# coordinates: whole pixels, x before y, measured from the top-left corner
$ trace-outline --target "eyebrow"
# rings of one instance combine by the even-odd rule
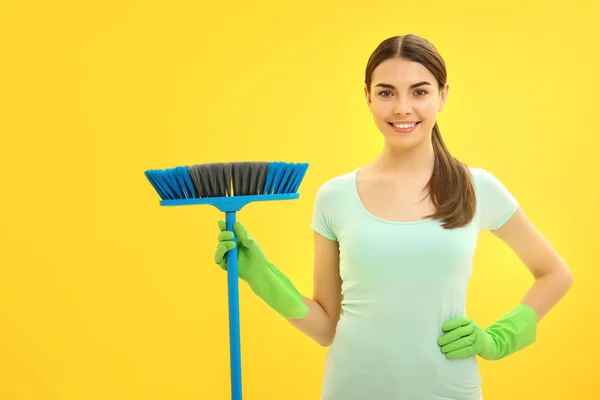
[[[425,85],[430,85],[432,84],[426,81],[422,81],[414,84],[410,86],[410,89]],[[378,83],[375,87],[381,86],[382,87],[391,89],[395,90],[396,89],[393,85],[384,83]]]

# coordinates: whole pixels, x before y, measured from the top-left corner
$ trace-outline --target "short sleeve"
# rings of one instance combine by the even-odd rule
[[[481,183],[481,209],[480,230],[495,230],[500,228],[516,211],[518,207],[518,201],[502,183],[502,182],[491,173],[483,169],[480,185]]]
[[[335,234],[333,212],[334,194],[331,182],[325,182],[317,191],[314,202],[311,228],[325,237],[331,240],[337,240],[337,235]]]

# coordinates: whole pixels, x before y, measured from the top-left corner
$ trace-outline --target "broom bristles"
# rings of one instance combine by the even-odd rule
[[[145,171],[145,175],[163,201],[183,199],[263,195],[273,194],[296,193],[304,177],[309,163],[263,162],[231,162],[229,163],[216,163],[198,164],[158,170],[154,169]]]

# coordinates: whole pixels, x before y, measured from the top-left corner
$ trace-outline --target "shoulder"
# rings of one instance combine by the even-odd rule
[[[327,179],[317,190],[314,202],[314,207],[312,225],[313,229],[325,237],[331,240],[337,240],[340,227],[340,216],[347,214],[343,211],[348,203],[347,199],[349,199],[355,184],[355,175],[356,171],[353,171]]]
[[[472,178],[476,184],[480,183],[482,181],[488,177],[486,176],[490,174],[490,172],[489,171],[485,169],[480,167],[476,167],[468,166],[467,168],[471,174]]]
[[[512,196],[508,189],[500,179],[487,169],[478,167],[468,167],[471,173],[474,188],[477,199],[481,201],[486,202],[503,198],[511,198]]]
[[[343,195],[353,188],[355,182],[356,170],[349,172],[339,175],[330,178],[320,185],[316,192],[317,197],[325,197],[329,198],[341,195]]]
[[[491,183],[493,184],[497,179],[490,171],[484,168],[480,167],[473,167],[469,166],[468,169],[471,175],[471,177],[476,193],[480,193],[485,190],[487,186]]]
[[[473,178],[477,202],[480,206],[480,221],[481,229],[495,230],[501,226],[514,214],[517,209],[519,204],[517,200],[505,185],[493,174],[488,169],[469,167]]]

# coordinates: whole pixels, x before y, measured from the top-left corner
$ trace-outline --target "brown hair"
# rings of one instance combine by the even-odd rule
[[[436,211],[426,218],[436,218],[442,220],[444,228],[449,229],[465,226],[473,219],[476,207],[475,192],[467,165],[453,157],[443,142],[437,121],[432,129],[432,142],[435,155],[434,171],[427,185],[427,196],[431,196]],[[433,44],[421,37],[411,34],[390,37],[379,44],[370,57],[366,68],[365,81],[368,92],[371,92],[371,83],[373,71],[379,64],[388,59],[397,57],[420,63],[432,73],[438,82],[439,91],[443,90],[447,77],[445,62]]]

